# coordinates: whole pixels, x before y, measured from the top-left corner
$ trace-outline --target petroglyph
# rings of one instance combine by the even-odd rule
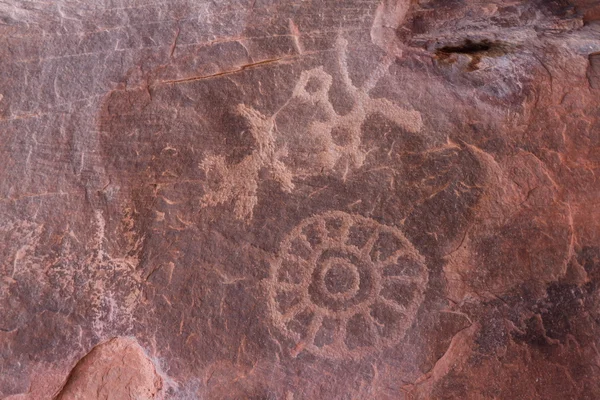
[[[233,201],[236,218],[243,219],[252,216],[252,211],[257,202],[258,174],[261,169],[268,168],[273,178],[280,183],[282,189],[289,192],[293,189],[292,176],[283,163],[278,158],[285,154],[285,149],[277,152],[275,148],[274,119],[266,117],[253,108],[240,104],[237,108],[238,112],[247,119],[250,125],[250,131],[257,147],[252,153],[236,164],[228,165],[224,157],[219,155],[206,157],[200,165],[210,177],[215,176],[218,181],[217,190],[209,190],[202,200],[204,205],[211,206]]]
[[[353,105],[350,111],[343,115],[337,113],[329,98],[329,93],[334,79],[321,67],[302,72],[293,92],[293,98],[299,99],[301,103],[313,105],[320,109],[325,118],[321,120],[307,121],[308,131],[307,135],[315,145],[309,152],[316,154],[315,162],[303,171],[296,171],[296,174],[311,174],[318,173],[324,170],[331,170],[340,162],[344,162],[343,178],[345,178],[351,167],[357,168],[363,165],[367,149],[361,148],[361,127],[369,115],[379,113],[402,128],[413,133],[420,131],[422,127],[422,121],[420,112],[412,110],[406,110],[383,98],[371,98],[369,92],[386,73],[392,59],[387,58],[377,66],[373,70],[361,87],[355,86],[350,77],[347,59],[347,41],[341,38],[337,40],[338,61],[339,67],[345,90],[348,94]]]
[[[330,212],[306,219],[283,240],[278,257],[271,263],[271,274],[266,286],[268,293],[270,314],[274,323],[285,338],[293,343],[290,353],[294,356],[305,350],[313,354],[329,358],[358,358],[400,342],[410,326],[423,299],[423,294],[429,278],[423,258],[398,229],[382,225],[370,219],[341,212]]]
[[[227,164],[225,156],[219,155],[209,155],[199,164],[215,187],[209,187],[201,202],[206,207],[232,202],[237,219],[249,219],[257,202],[258,175],[262,169],[269,171],[273,179],[279,183],[282,190],[289,192],[294,188],[293,178],[330,172],[340,166],[343,180],[351,168],[362,167],[367,150],[361,147],[361,127],[369,115],[379,113],[407,131],[418,132],[422,127],[421,113],[417,111],[406,110],[383,98],[371,98],[369,93],[388,69],[391,59],[387,59],[376,67],[361,87],[355,86],[349,74],[347,59],[347,40],[340,38],[337,42],[338,64],[345,89],[353,104],[351,110],[343,115],[337,113],[328,97],[334,79],[322,66],[302,72],[295,86],[291,97],[282,107],[269,117],[244,104],[237,105],[237,112],[247,120],[257,148],[237,164]],[[316,119],[313,113],[308,120],[297,121],[291,131],[282,131],[278,126],[278,117],[287,111],[293,112],[294,107],[316,107],[325,118]],[[299,144],[289,152],[293,136]],[[306,133],[297,131],[306,128]],[[285,143],[277,147],[276,142]]]

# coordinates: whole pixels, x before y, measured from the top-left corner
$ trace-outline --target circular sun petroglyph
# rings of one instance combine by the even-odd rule
[[[358,358],[399,342],[412,323],[423,298],[428,276],[423,258],[398,229],[380,224],[371,219],[342,212],[330,212],[308,218],[290,232],[282,242],[279,256],[272,262],[270,278],[268,282],[269,309],[274,323],[283,335],[295,344],[290,352],[294,357],[304,350],[316,355],[331,358]]]

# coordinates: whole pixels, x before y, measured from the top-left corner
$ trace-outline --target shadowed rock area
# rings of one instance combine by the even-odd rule
[[[381,0],[307,1],[277,0],[170,1],[118,0],[44,2],[15,0],[0,3],[0,324],[0,398],[12,400],[247,399],[402,399],[600,399],[600,5],[597,0]]]

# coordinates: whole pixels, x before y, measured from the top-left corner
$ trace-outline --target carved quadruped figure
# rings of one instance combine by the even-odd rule
[[[252,153],[236,164],[228,165],[224,157],[219,155],[211,155],[205,158],[200,166],[208,174],[216,174],[218,179],[218,185],[216,190],[208,190],[201,202],[207,206],[213,206],[231,201],[234,203],[234,213],[238,219],[252,218],[253,209],[258,201],[256,193],[258,188],[258,174],[264,168],[270,169],[273,179],[279,182],[283,190],[289,192],[293,189],[292,176],[283,163],[278,158],[285,154],[285,149],[279,151],[275,150],[274,119],[266,117],[256,110],[243,104],[238,104],[237,111],[240,115],[244,116],[250,125],[250,131],[257,147]]]
[[[380,224],[372,219],[335,211],[307,218],[291,231],[281,244],[280,252],[271,264],[270,278],[265,283],[268,294],[269,310],[273,323],[286,339],[294,343],[290,353],[294,357],[303,351],[328,358],[359,358],[400,342],[416,316],[417,310],[423,299],[428,279],[428,273],[423,258],[398,229]]]
[[[259,172],[264,169],[268,170],[284,191],[291,192],[294,187],[293,178],[320,174],[324,172],[339,171],[344,180],[351,168],[362,167],[367,151],[361,145],[361,126],[371,114],[379,113],[407,131],[414,133],[420,131],[422,124],[420,111],[406,110],[383,98],[371,98],[369,93],[386,72],[391,62],[389,57],[376,67],[361,87],[355,86],[349,74],[346,56],[348,42],[340,37],[336,42],[340,72],[345,90],[353,104],[349,112],[343,115],[337,113],[329,98],[329,94],[334,78],[320,66],[302,72],[289,99],[269,118],[251,107],[241,104],[237,106],[237,112],[247,120],[257,148],[237,164],[228,164],[222,155],[208,155],[199,166],[216,178],[216,188],[208,188],[201,202],[206,206],[213,206],[233,201],[235,214],[238,219],[250,220],[254,207],[258,203],[257,193]],[[312,113],[308,121],[300,121],[287,131],[278,127],[278,117],[284,112],[309,105],[318,109],[324,118],[317,119]],[[298,142],[293,145],[292,136]],[[276,142],[284,144],[276,148]],[[306,133],[297,131],[306,128]]]

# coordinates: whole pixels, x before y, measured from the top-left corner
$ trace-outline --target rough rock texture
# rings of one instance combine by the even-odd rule
[[[0,377],[0,399],[599,399],[600,393],[600,5],[597,0],[320,0],[171,0],[62,0],[50,2],[14,0],[0,2]]]
[[[145,355],[143,351],[135,341],[127,338],[116,338],[97,346],[77,364],[61,391],[54,398],[58,400],[101,399],[113,400],[122,399],[146,399],[155,398],[162,386],[162,379],[157,375],[154,365]]]

